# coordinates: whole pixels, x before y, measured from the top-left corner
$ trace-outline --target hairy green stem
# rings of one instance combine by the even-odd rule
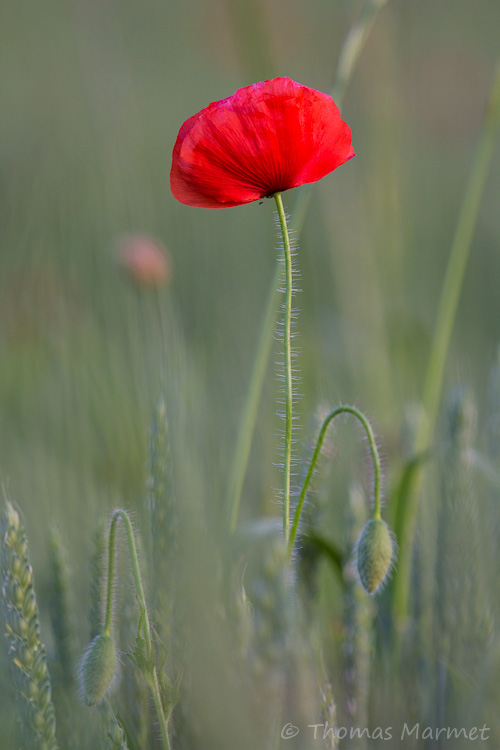
[[[104,635],[110,636],[111,631],[112,611],[113,599],[114,577],[114,562],[116,542],[116,528],[117,518],[114,515],[110,527],[108,549],[108,568],[107,583],[106,606],[105,622],[103,631]]]
[[[285,265],[285,293],[283,333],[285,395],[285,432],[284,455],[283,488],[283,528],[285,539],[288,542],[290,519],[290,485],[292,440],[293,404],[292,369],[291,360],[291,321],[293,280],[292,255],[287,222],[282,200],[281,193],[274,194],[282,234]]]
[[[500,123],[500,62],[497,68],[485,118],[470,176],[463,201],[450,254],[440,300],[436,325],[423,392],[423,409],[417,430],[414,452],[417,456],[429,449],[434,433],[443,387],[445,367],[476,222]],[[421,485],[422,471],[415,471],[401,514],[401,528],[395,530],[400,539],[401,550],[397,573],[394,584],[394,611],[399,620],[404,619],[408,613],[409,587],[414,534],[418,512],[418,503]]]
[[[374,502],[373,519],[381,519],[381,465],[375,438],[370,423],[363,413],[354,407],[344,405],[336,408],[324,419],[310,463],[309,467],[299,498],[295,512],[291,531],[288,543],[288,554],[291,559],[298,530],[299,522],[303,507],[321,450],[328,427],[334,418],[341,414],[351,414],[357,418],[364,428],[368,440],[373,466],[373,496]]]
[[[151,689],[156,711],[159,721],[160,732],[162,737],[162,742],[165,750],[171,750],[171,745],[168,730],[168,719],[165,715],[158,678],[156,667],[153,671],[150,683],[150,689]]]
[[[272,279],[259,337],[248,390],[236,441],[236,445],[230,472],[226,502],[228,510],[230,533],[234,533],[237,525],[243,485],[248,463],[258,410],[271,352],[274,332],[276,324],[277,290],[281,268],[278,262]],[[375,21],[378,12],[388,0],[367,0],[366,4],[344,39],[339,56],[335,76],[335,80],[331,93],[337,104],[340,105],[360,55]],[[305,220],[310,200],[311,187],[307,186],[299,192],[293,212],[292,226],[295,234],[299,238]]]
[[[147,681],[151,689],[156,710],[164,748],[170,750],[171,746],[168,734],[168,727],[162,702],[157,673],[154,663],[154,656],[150,625],[134,535],[132,526],[129,516],[124,510],[119,509],[113,512],[110,528],[109,537],[108,569],[106,611],[104,634],[110,636],[113,598],[114,564],[116,541],[116,531],[118,520],[122,520],[126,533],[136,593],[141,613],[140,630],[145,644],[147,662],[152,665],[151,674],[147,676]]]

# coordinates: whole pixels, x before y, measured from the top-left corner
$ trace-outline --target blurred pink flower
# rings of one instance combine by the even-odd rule
[[[170,282],[172,274],[172,267],[171,260],[167,252],[158,241],[143,235],[127,235],[118,240],[118,262],[133,281],[142,286],[159,288],[166,285]]]

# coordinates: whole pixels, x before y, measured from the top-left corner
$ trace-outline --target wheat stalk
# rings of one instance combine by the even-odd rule
[[[28,546],[25,532],[18,513],[11,503],[7,501],[1,520],[2,560],[2,594],[12,674],[16,688],[18,709],[26,747],[42,750],[57,750],[57,743],[55,735],[55,715],[51,697],[51,685],[47,665],[45,648],[40,639],[39,619],[33,581],[33,572],[28,560]]]

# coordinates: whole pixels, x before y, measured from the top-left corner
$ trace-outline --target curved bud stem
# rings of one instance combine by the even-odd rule
[[[119,518],[123,522],[126,532],[129,552],[137,598],[140,610],[139,632],[138,636],[144,641],[144,664],[141,670],[152,692],[164,748],[170,750],[171,746],[168,734],[167,720],[163,706],[155,662],[155,658],[150,625],[143,586],[141,577],[136,545],[131,521],[126,511],[119,509],[112,514],[109,536],[108,569],[106,607],[106,614],[103,634],[109,637],[111,629],[113,594],[114,568],[116,541],[116,529]]]
[[[380,485],[381,467],[379,455],[373,431],[369,422],[363,413],[353,406],[342,405],[330,412],[324,420],[322,425],[298,501],[293,520],[288,546],[288,553],[291,558],[298,530],[301,513],[321,450],[328,427],[335,417],[341,414],[351,414],[357,418],[364,428],[368,440],[373,466],[373,494],[374,502],[373,519],[381,519],[381,502]]]
[[[145,643],[148,660],[151,656],[152,650],[152,646],[149,622],[147,612],[144,591],[140,571],[135,541],[131,522],[126,511],[120,509],[113,512],[110,528],[109,539],[108,575],[107,586],[106,615],[104,630],[104,635],[110,635],[112,610],[113,590],[116,531],[117,521],[121,519],[125,527],[136,593],[141,611],[144,616],[142,619],[142,633]]]

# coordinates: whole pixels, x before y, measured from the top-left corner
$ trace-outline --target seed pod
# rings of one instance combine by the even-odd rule
[[[364,527],[358,540],[356,548],[358,573],[363,587],[367,593],[374,594],[385,582],[389,575],[395,551],[395,546],[389,526],[381,518],[369,520]]]
[[[110,635],[100,634],[92,641],[83,658],[81,668],[82,697],[86,705],[91,706],[102,700],[110,687],[116,672],[117,664],[117,656],[115,644]]]

